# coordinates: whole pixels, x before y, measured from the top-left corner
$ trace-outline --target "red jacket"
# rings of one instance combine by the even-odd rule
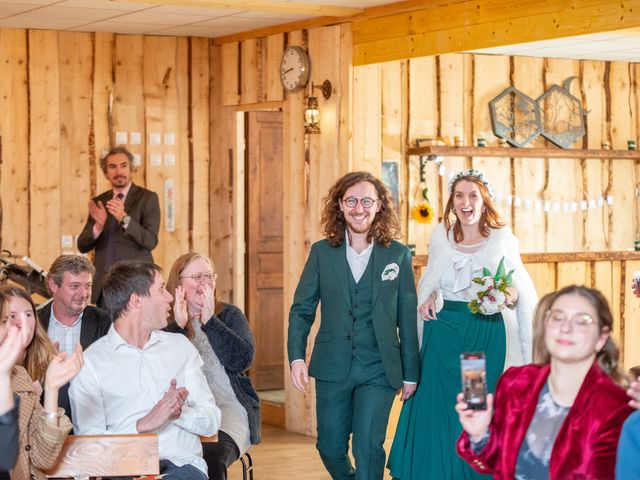
[[[580,479],[601,480],[614,478],[616,448],[623,422],[633,409],[627,405],[629,399],[624,390],[613,382],[599,367],[596,361],[587,374],[572,407],[569,411],[555,441],[549,464],[549,480],[576,480]],[[547,380],[550,365],[527,365],[508,369],[499,380],[496,391],[493,416],[490,427],[490,440],[479,455],[474,454],[467,433],[463,432],[457,442],[458,454],[480,473],[493,473],[495,479],[510,479],[514,478],[518,454],[528,428],[535,412],[540,392]]]

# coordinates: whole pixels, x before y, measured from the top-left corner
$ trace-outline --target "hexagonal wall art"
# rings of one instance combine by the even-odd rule
[[[517,147],[521,147],[532,141],[540,132],[540,121],[538,109],[535,101],[525,94],[514,87],[509,87],[489,102],[489,106],[493,131],[495,135],[504,139],[510,144]]]
[[[561,148],[568,148],[585,134],[585,125],[584,116],[588,113],[583,110],[580,100],[569,92],[571,82],[575,77],[571,77],[564,81],[563,88],[555,84],[544,92],[536,101],[539,110],[541,133],[545,138]]]

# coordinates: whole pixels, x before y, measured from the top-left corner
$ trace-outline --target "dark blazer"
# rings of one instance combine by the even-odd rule
[[[352,345],[353,320],[351,314],[351,303],[348,279],[349,271],[345,244],[334,248],[326,239],[313,244],[295,293],[289,316],[288,337],[288,348],[289,362],[298,359],[305,359],[308,335],[315,319],[318,302],[321,302],[321,323],[315,341],[308,372],[318,380],[339,382],[345,379],[349,373],[353,354]],[[388,248],[375,243],[372,254],[374,283],[373,288],[373,327],[384,370],[389,384],[394,388],[401,388],[404,381],[418,382],[419,378],[419,355],[417,337],[417,299],[410,252],[406,246],[394,240]]]
[[[81,345],[84,351],[94,342],[103,336],[107,334],[112,322],[107,311],[93,306],[88,306],[84,309],[81,322],[80,341]],[[66,415],[71,419],[71,411],[68,391],[70,383],[59,389],[59,407],[64,408]],[[49,302],[38,308],[38,316],[41,324],[46,331],[49,325],[51,310],[53,302]]]
[[[616,459],[616,447],[623,422],[633,410],[628,404],[629,399],[623,389],[612,381],[595,362],[587,374],[575,400],[564,421],[554,444],[549,465],[549,480],[565,480],[590,479],[594,480],[613,479]],[[479,473],[493,473],[493,479],[510,479],[514,477],[518,453],[536,409],[540,392],[547,380],[550,369],[549,365],[528,365],[512,368],[503,374],[497,386],[489,442],[478,455],[474,454],[467,433],[463,432],[457,443],[458,453]]]
[[[139,186],[132,184],[125,200],[125,212],[132,217],[126,230],[118,225],[115,232],[114,262],[122,260],[137,260],[149,262],[154,262],[151,252],[157,245],[161,215],[158,197],[156,193]],[[96,273],[93,284],[92,303],[96,303],[101,293],[104,275],[110,266],[105,265],[107,238],[105,233],[116,220],[108,213],[106,224],[100,236],[94,240],[92,231],[95,222],[90,215],[77,241],[78,250],[82,253],[87,253],[95,248],[94,264],[96,268]],[[104,204],[113,197],[113,191],[109,190],[92,199],[96,202],[100,201]]]

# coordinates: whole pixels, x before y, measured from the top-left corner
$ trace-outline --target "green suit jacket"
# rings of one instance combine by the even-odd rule
[[[288,349],[289,361],[305,358],[308,335],[315,319],[318,302],[321,301],[321,324],[315,340],[309,368],[309,374],[319,380],[338,382],[344,380],[349,373],[352,357],[352,340],[353,322],[348,280],[349,271],[345,245],[334,247],[325,239],[313,245],[294,296],[293,304],[290,310],[288,332]],[[417,337],[417,300],[410,253],[407,247],[394,240],[388,248],[374,243],[372,258],[374,279],[373,294],[373,326],[384,369],[390,385],[394,388],[400,388],[403,381],[417,382],[419,378],[419,351]]]

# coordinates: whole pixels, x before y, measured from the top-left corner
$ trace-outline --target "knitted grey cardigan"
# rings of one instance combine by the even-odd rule
[[[253,362],[255,354],[255,342],[247,320],[241,310],[234,305],[224,303],[219,315],[213,315],[206,324],[201,327],[229,378],[233,390],[240,404],[247,410],[251,444],[256,444],[260,442],[260,434],[261,424],[259,399],[250,379],[245,373]],[[165,329],[172,332],[186,333],[185,329],[173,324]]]

